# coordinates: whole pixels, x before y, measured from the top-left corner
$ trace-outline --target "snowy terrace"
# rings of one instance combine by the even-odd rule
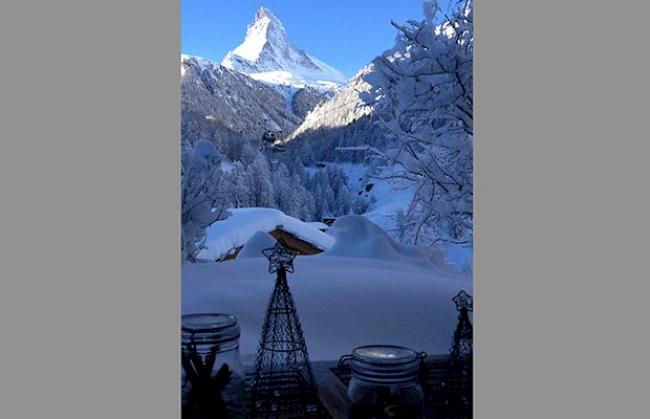
[[[260,252],[274,240],[265,232],[281,223],[296,234],[323,245],[325,252],[312,256],[298,256],[294,262],[295,273],[289,275],[288,280],[297,305],[311,359],[333,361],[360,345],[383,343],[406,346],[433,354],[448,353],[458,313],[451,299],[462,289],[472,292],[471,276],[458,273],[444,263],[442,256],[432,251],[411,248],[395,242],[379,227],[362,216],[345,216],[338,219],[326,234],[314,227],[291,218],[276,210],[233,210],[233,218],[218,222],[209,232],[208,253],[213,256],[227,250],[233,243],[247,244],[239,257],[231,262],[186,264],[182,268],[182,314],[202,312],[228,312],[238,316],[241,327],[240,347],[245,363],[252,364],[259,340],[265,310],[273,288],[275,276],[268,273],[268,262]]]

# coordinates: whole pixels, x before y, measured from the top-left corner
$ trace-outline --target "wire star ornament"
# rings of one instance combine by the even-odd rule
[[[274,246],[263,250],[262,253],[269,261],[269,272],[274,273],[283,268],[286,272],[290,273],[294,272],[293,261],[296,255],[289,252],[285,243],[282,239],[278,239]]]
[[[462,310],[473,311],[473,296],[469,294],[462,290],[453,298],[453,301],[456,305],[457,310],[460,311]]]

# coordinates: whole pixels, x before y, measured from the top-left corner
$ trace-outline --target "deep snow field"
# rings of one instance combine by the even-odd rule
[[[448,353],[458,314],[451,299],[462,289],[472,293],[472,281],[470,276],[461,274],[446,266],[439,255],[402,246],[389,238],[383,230],[361,216],[347,216],[339,218],[329,232],[337,241],[327,252],[313,256],[299,256],[294,260],[295,273],[288,274],[289,284],[295,299],[310,355],[311,360],[335,360],[360,345],[381,343],[402,345],[433,354]],[[257,248],[269,243],[259,233],[236,260],[218,263],[184,264],[182,270],[182,314],[201,312],[229,312],[238,316],[241,328],[240,348],[245,363],[254,363],[265,311],[276,277],[268,272],[268,263]]]

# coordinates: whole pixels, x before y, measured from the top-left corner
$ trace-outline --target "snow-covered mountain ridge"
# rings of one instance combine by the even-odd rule
[[[257,141],[266,130],[277,130],[287,134],[293,131],[315,105],[327,97],[309,86],[302,89],[293,88],[290,96],[267,84],[255,80],[239,72],[226,68],[219,64],[200,57],[182,54],[180,63],[181,83],[182,137],[183,143],[190,143],[200,138],[222,139],[229,137]]]
[[[280,20],[267,8],[260,7],[255,16],[255,20],[248,26],[246,36],[242,43],[226,55],[222,62],[223,66],[245,74],[254,79],[276,86],[287,86],[298,88],[309,86],[323,91],[328,90],[333,90],[345,83],[347,79],[341,72],[293,45],[289,40],[285,29]]]
[[[330,99],[321,103],[308,114],[304,121],[290,136],[289,140],[303,137],[311,131],[328,130],[339,128],[344,129],[362,118],[372,116],[376,109],[363,98],[376,94],[375,99],[379,100],[383,99],[380,95],[379,90],[382,86],[376,76],[375,63],[370,63],[360,71]]]

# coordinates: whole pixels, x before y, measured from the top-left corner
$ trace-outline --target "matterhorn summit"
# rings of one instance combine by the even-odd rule
[[[255,19],[248,27],[244,42],[228,53],[222,62],[223,66],[245,74],[256,80],[273,85],[297,88],[312,87],[322,91],[335,89],[345,83],[347,79],[342,73],[321,61],[294,46],[289,40],[284,27],[279,19],[268,8],[260,7],[255,15]]]

